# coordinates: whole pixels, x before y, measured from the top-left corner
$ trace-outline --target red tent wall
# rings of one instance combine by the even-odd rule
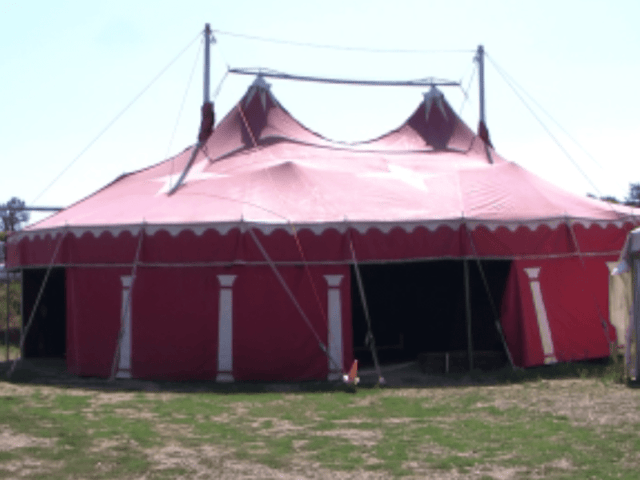
[[[526,367],[551,363],[609,356],[609,341],[616,342],[615,330],[608,319],[608,270],[605,262],[616,260],[615,256],[553,258],[530,260],[515,260],[508,280],[502,307],[502,325],[509,348],[517,365]],[[543,339],[547,323],[550,335],[546,348]],[[603,329],[602,321],[607,326]]]
[[[131,356],[132,376],[139,378],[151,378],[175,380],[187,379],[196,380],[216,378],[218,343],[218,302],[220,286],[216,275],[225,273],[225,269],[201,268],[176,268],[139,268],[132,289],[132,347]]]
[[[329,360],[269,266],[225,267],[138,268],[131,299],[132,335],[131,361],[133,377],[178,380],[203,380],[216,378],[218,357],[219,275],[236,275],[233,289],[233,375],[238,380],[278,380],[327,379]],[[121,276],[131,276],[131,268],[67,268],[67,363],[70,371],[78,375],[106,377],[110,375],[120,324],[122,301]],[[348,266],[310,267],[278,267],[279,272],[298,301],[324,345],[327,345],[327,307],[328,285],[323,275],[344,275],[340,285],[343,352],[343,371],[353,362],[351,325],[350,278]]]
[[[127,268],[66,268],[67,319],[67,349],[66,360],[69,371],[77,375],[105,377],[109,377],[120,326],[121,304],[121,276],[130,275],[131,270]]]
[[[281,380],[326,379],[328,372],[328,358],[320,348],[316,338],[271,270],[268,266],[232,268],[237,277],[234,287],[234,293],[240,300],[234,304],[234,378],[241,380],[262,380],[266,381]],[[348,266],[334,267],[313,266],[308,269],[301,267],[279,267],[278,270],[324,344],[328,344],[327,319],[327,282],[323,275],[343,275],[340,285],[343,353],[342,371],[346,371],[353,360],[352,341],[350,275]]]

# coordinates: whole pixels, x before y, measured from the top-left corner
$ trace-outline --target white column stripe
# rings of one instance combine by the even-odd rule
[[[132,282],[132,276],[121,276],[122,289],[121,302],[121,317],[123,322],[122,329],[122,336],[120,340],[119,357],[118,370],[115,378],[131,378],[131,352],[132,348],[131,333],[131,306],[132,300],[130,297],[130,290]]]
[[[219,293],[219,309],[218,322],[219,326],[218,345],[218,361],[216,382],[233,382],[233,353],[232,349],[233,335],[233,315],[232,308],[233,302],[232,287],[237,275],[218,275],[217,277],[221,286]]]
[[[329,371],[328,380],[338,380],[342,378],[343,353],[342,326],[342,320],[341,309],[342,305],[341,298],[340,285],[344,275],[323,275],[328,285],[328,350],[329,357],[328,362]]]
[[[545,305],[544,304],[540,283],[538,279],[541,267],[534,267],[532,268],[525,268],[524,270],[530,280],[530,288],[532,293],[539,331],[544,354],[544,364],[557,363],[552,336]]]

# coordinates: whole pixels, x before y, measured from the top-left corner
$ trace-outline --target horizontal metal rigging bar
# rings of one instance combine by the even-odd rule
[[[326,78],[318,77],[295,75],[275,71],[260,69],[229,68],[229,73],[244,75],[259,76],[269,78],[321,83],[372,86],[416,87],[435,86],[460,86],[459,82],[452,81],[430,77],[422,79],[403,81],[381,80],[367,80],[345,79]]]
[[[4,207],[5,210],[18,211],[50,211],[55,212],[60,211],[64,209],[64,207],[39,207],[35,206],[29,207],[26,206],[22,207]]]

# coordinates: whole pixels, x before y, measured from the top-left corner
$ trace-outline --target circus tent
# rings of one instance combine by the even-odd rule
[[[438,88],[432,88],[402,126],[376,139],[353,144],[334,142],[302,126],[280,103],[260,76],[203,142],[151,167],[121,176],[97,192],[9,238],[7,263],[23,272],[24,318],[35,317],[25,355],[48,354],[65,355],[69,371],[80,375],[109,376],[116,356],[119,375],[143,378],[247,380],[337,379],[373,338],[380,350],[395,348],[401,357],[412,358],[425,351],[504,349],[515,365],[528,366],[607,356],[617,339],[608,317],[608,262],[616,261],[627,234],[635,224],[636,210],[568,193],[498,155],[485,136],[479,136],[461,121]],[[37,313],[32,311],[44,283]]]

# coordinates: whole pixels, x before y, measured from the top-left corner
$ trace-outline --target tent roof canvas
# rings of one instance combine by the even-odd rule
[[[558,221],[577,220],[587,227],[595,223],[605,226],[613,222],[621,222],[634,213],[633,209],[578,196],[563,190],[503,158],[461,121],[439,90],[434,87],[407,120],[398,128],[376,139],[352,144],[333,142],[304,127],[283,108],[263,81],[257,81],[219,124],[199,152],[184,182],[175,193],[169,194],[192,153],[193,146],[171,158],[145,169],[124,175],[90,196],[40,222],[25,229],[21,236],[59,228],[118,229],[142,225],[192,228],[196,225],[206,225],[223,231],[234,225],[249,223],[266,232],[291,223],[309,228],[318,233],[330,228],[341,230],[347,225],[376,226],[386,228],[419,224],[436,226],[462,221],[491,228],[525,226],[532,228],[545,224],[554,227]]]

